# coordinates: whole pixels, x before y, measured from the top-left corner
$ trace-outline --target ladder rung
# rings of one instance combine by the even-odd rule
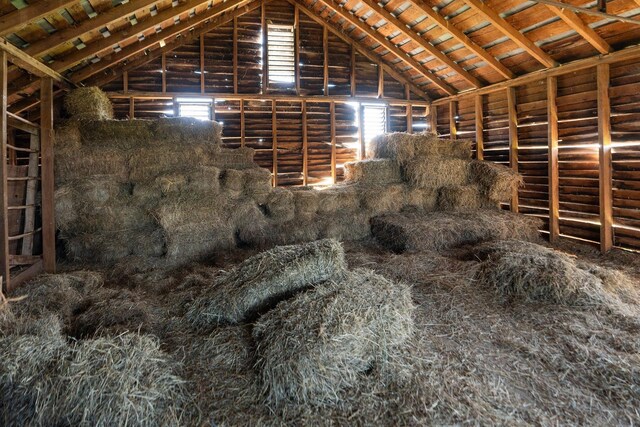
[[[34,235],[38,233],[43,229],[40,228],[36,229],[36,230],[18,235],[13,236],[9,236],[8,239],[10,241],[18,240],[28,236]]]
[[[10,181],[27,181],[36,180],[40,180],[40,178],[38,177],[8,177],[7,180]]]

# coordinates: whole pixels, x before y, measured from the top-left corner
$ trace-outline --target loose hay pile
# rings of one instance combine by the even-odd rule
[[[333,282],[318,286],[315,290],[302,294],[291,300],[280,303],[276,308],[260,318],[252,332],[257,344],[258,359],[257,364],[263,391],[269,404],[277,406],[284,401],[318,404],[338,404],[345,389],[354,386],[365,373],[375,369],[390,375],[398,374],[394,359],[408,342],[413,332],[413,305],[409,288],[392,282],[370,271],[356,270]]]
[[[538,230],[541,222],[536,218],[520,215],[505,211],[491,210],[479,210],[470,212],[434,212],[426,214],[408,213],[388,214],[375,217],[371,219],[371,229],[374,236],[382,245],[395,252],[400,252],[416,250],[421,251],[435,251],[493,240],[516,239],[528,241],[535,241],[539,239]]]
[[[331,279],[340,277],[345,273],[346,265],[343,249],[339,242],[327,239],[301,245],[281,246],[261,253],[246,260],[238,266],[218,277],[211,288],[207,288],[189,309],[187,317],[192,324],[199,327],[210,326],[220,323],[238,323],[254,316],[270,305],[286,296]]]

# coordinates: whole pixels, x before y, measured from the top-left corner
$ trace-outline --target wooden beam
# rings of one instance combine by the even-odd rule
[[[74,84],[54,70],[30,56],[26,54],[14,46],[4,39],[0,39],[0,50],[6,52],[8,60],[10,61],[15,65],[39,77],[50,77],[59,85],[63,87],[75,87],[75,84]]]
[[[534,43],[530,40],[518,30],[511,25],[488,5],[479,0],[462,0],[472,8],[480,15],[532,56],[541,63],[547,67],[556,67],[558,63]]]
[[[518,172],[518,128],[516,92],[515,88],[508,88],[507,91],[508,111],[509,131],[509,157],[510,167],[516,172]],[[518,193],[518,189],[516,188],[512,191],[511,206],[511,210],[514,212],[519,212]]]
[[[611,46],[603,39],[598,35],[596,31],[583,22],[577,14],[570,10],[554,6],[546,5],[550,10],[559,17],[571,28],[583,37],[588,42],[601,53],[604,54],[611,52],[612,50]]]
[[[356,49],[352,42],[350,45],[350,84],[351,96],[354,97],[356,96],[356,88],[357,90],[356,83]]]
[[[406,106],[406,110],[407,120],[406,119],[407,126],[407,133],[412,134],[413,134],[413,115],[412,106],[413,105],[409,104]]]
[[[129,16],[133,15],[158,2],[161,0],[135,0],[112,8],[100,13],[95,17],[57,31],[40,40],[34,42],[30,44],[24,50],[25,53],[35,57],[44,55],[59,46],[83,36],[85,34],[109,25],[120,20],[128,20]]]
[[[611,113],[609,93],[610,77],[610,70],[608,64],[602,64],[597,66],[597,93],[598,115],[598,134],[599,156],[599,193],[600,215],[600,247],[602,252],[608,252],[613,246],[613,218],[612,178],[611,133],[610,117]]]
[[[383,98],[384,96],[384,72],[381,67],[377,67],[377,75],[378,79],[377,86],[377,97],[379,98]]]
[[[268,44],[267,35],[268,35],[266,19],[266,2],[262,2],[261,9],[261,20],[262,42],[262,94],[268,94],[268,84],[269,80],[268,73]],[[274,180],[274,187],[275,185],[275,177]]]
[[[0,188],[1,192],[0,197],[0,274],[3,278],[3,283],[6,291],[11,288],[11,284],[9,256],[9,241],[8,212],[9,201],[8,197],[7,148],[7,86],[8,58],[8,53],[0,49],[0,148],[1,152],[0,157]]]
[[[475,120],[476,142],[476,156],[478,160],[484,160],[484,138],[483,107],[483,102],[482,95],[476,95],[475,100]]]
[[[303,166],[302,170],[303,178],[303,184],[305,187],[308,183],[308,165],[309,161],[308,154],[308,140],[307,117],[307,108],[306,101],[303,99],[301,108],[302,116],[302,140],[303,162]]]
[[[372,0],[361,0],[365,5],[389,23],[397,28],[402,34],[410,39],[432,55],[438,60],[461,76],[465,80],[473,86],[477,88],[484,86],[477,78],[473,76],[462,67],[456,63],[442,52],[413,31],[407,28],[407,25],[401,21],[395,16]]]
[[[128,82],[129,84],[128,72],[124,72],[123,75],[123,90],[125,93],[128,92],[129,88]]]
[[[460,99],[468,96],[498,92],[508,87],[522,86],[537,81],[546,79],[547,77],[558,76],[589,68],[594,67],[600,64],[608,64],[640,58],[640,46],[634,46],[622,50],[616,51],[606,55],[600,55],[563,64],[555,68],[541,70],[527,74],[511,80],[497,83],[493,85],[478,89],[471,90],[461,94],[439,99],[433,101],[433,105],[441,105],[447,103],[453,99]]]
[[[130,103],[129,104],[129,119],[131,120],[135,118],[135,98],[131,97],[129,99]]]
[[[431,132],[435,134],[437,134],[437,106],[433,105],[432,106],[430,110],[430,124]]]
[[[512,79],[516,75],[492,55],[474,42],[460,30],[457,28],[447,19],[421,1],[417,0],[409,0],[410,4],[419,9],[438,24],[443,29],[450,34],[455,39],[484,60],[489,66],[493,68],[506,79]]]
[[[337,29],[322,19],[317,16],[315,12],[302,3],[298,3],[294,0],[285,0],[293,5],[297,5],[308,17],[321,26],[328,26],[327,28],[336,36],[346,43],[354,47],[361,54],[374,63],[384,68],[386,72],[390,74],[395,79],[402,83],[405,83],[410,85],[414,93],[426,100],[430,100],[429,95],[422,89],[399,72],[388,65],[384,64],[381,58],[377,55],[368,50],[368,48],[360,43],[353,40],[354,39],[342,31]]]
[[[388,50],[394,55],[406,63],[417,72],[429,80],[440,89],[451,96],[456,93],[455,89],[439,78],[414,58],[392,43],[386,38],[357,17],[332,0],[318,0],[318,2],[323,4],[370,37]]]
[[[328,29],[326,25],[323,28],[323,94],[327,97],[329,94],[329,59],[328,36]]]
[[[203,95],[206,91],[205,82],[205,46],[204,33],[199,35],[199,54],[200,76],[200,91]],[[237,93],[237,78],[235,58],[237,56],[235,40],[237,35],[235,31],[235,18],[234,20],[234,93]]]
[[[54,98],[53,89],[53,82],[51,78],[46,77],[41,79],[40,125],[41,129],[40,136],[41,162],[42,226],[43,262],[44,270],[48,273],[55,273],[56,269],[56,246],[55,237],[56,227],[55,223],[54,176],[53,120],[53,102]]]
[[[295,32],[294,39],[294,68],[295,90],[297,95],[300,95],[300,54],[299,50],[300,40],[300,30],[299,9],[296,5],[294,8],[294,28]]]
[[[30,178],[27,182],[26,186],[25,199],[24,220],[23,233],[25,236],[22,240],[21,256],[29,256],[33,255],[33,233],[35,229],[36,211],[35,205],[40,165],[40,134],[30,134],[30,148],[27,177]]]
[[[161,57],[161,89],[162,93],[166,93],[167,91],[166,76],[166,53],[163,53]]]
[[[546,81],[547,85],[547,107],[548,129],[548,183],[549,205],[549,238],[551,243],[557,242],[559,238],[559,189],[558,154],[558,142],[559,138],[558,123],[557,92],[557,77],[548,77]]]
[[[357,114],[358,128],[358,138],[360,150],[359,159],[362,160],[366,157],[366,144],[364,140],[363,121],[364,110],[364,106],[359,105]]]
[[[276,100],[272,100],[272,158],[273,166],[272,164],[273,172],[273,185],[275,188],[278,184],[278,149],[277,126],[277,111]]]
[[[455,141],[457,138],[457,127],[456,123],[457,111],[457,101],[451,101],[449,105],[449,117],[450,135],[450,139]]]
[[[15,10],[0,17],[0,36],[12,33],[25,26],[32,21],[33,21],[55,12],[58,10],[77,3],[77,0],[50,0],[46,1],[41,1],[21,9]]]
[[[336,135],[335,112],[335,101],[330,101],[330,115],[331,127],[330,131],[331,145],[331,175],[334,185],[337,181],[337,177],[336,164],[337,161],[336,156]]]
[[[246,143],[245,119],[245,117],[244,99],[240,99],[240,121],[241,143],[241,147],[244,147]]]

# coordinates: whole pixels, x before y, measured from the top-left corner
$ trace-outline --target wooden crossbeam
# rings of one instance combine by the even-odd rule
[[[11,12],[0,17],[0,37],[11,33],[25,26],[30,22],[43,17],[56,11],[78,2],[75,0],[50,0],[48,1],[40,1],[32,5]]]
[[[483,86],[482,82],[472,75],[462,67],[455,62],[438,49],[416,33],[408,28],[406,25],[395,16],[372,0],[361,0],[365,5],[398,29],[402,34],[410,39],[431,54],[437,59],[452,69],[457,73],[465,80],[476,88]]]
[[[504,34],[510,38],[523,49],[541,63],[547,67],[556,67],[558,63],[534,43],[516,29],[497,13],[486,4],[479,0],[462,0],[467,4]]]
[[[547,5],[548,8],[565,22],[570,27],[584,38],[588,42],[601,53],[605,54],[613,51],[610,45],[596,33],[596,31],[584,23],[576,13],[567,9],[563,9],[553,6]]]
[[[330,31],[344,42],[350,45],[361,54],[374,63],[381,67],[392,77],[402,83],[408,84],[415,93],[426,100],[430,100],[429,96],[426,92],[390,66],[384,64],[382,58],[374,54],[361,43],[355,40],[350,36],[346,34],[341,30],[337,29],[324,20],[317,16],[315,12],[305,5],[294,0],[287,0],[293,5],[299,7],[308,17],[321,26],[327,26],[328,30]]]
[[[32,57],[23,52],[4,39],[0,39],[0,50],[6,52],[10,62],[34,75],[41,77],[49,77],[61,86],[66,87],[75,86],[71,82],[54,70]]]
[[[23,52],[33,56],[43,55],[60,45],[71,41],[87,33],[101,28],[123,19],[128,19],[128,17],[138,12],[159,2],[159,0],[136,0],[112,8],[107,11],[100,13],[94,18],[85,20],[80,23],[55,32],[42,39],[30,44]]]
[[[412,57],[391,42],[367,24],[345,9],[341,6],[337,4],[332,0],[318,0],[318,2],[323,4],[328,8],[366,34],[388,50],[397,57],[406,63],[412,68],[430,81],[435,85],[446,93],[452,95],[457,92],[450,86]]]
[[[419,9],[429,17],[434,20],[436,24],[449,33],[455,39],[484,60],[489,66],[493,68],[506,79],[511,79],[515,77],[515,74],[505,66],[491,54],[471,40],[464,32],[455,27],[452,23],[430,7],[418,0],[410,0],[409,2],[415,7]]]

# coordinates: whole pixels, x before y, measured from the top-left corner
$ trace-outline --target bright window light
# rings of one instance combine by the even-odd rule
[[[294,47],[295,39],[293,25],[280,25],[268,24],[267,29],[268,65],[268,75],[270,83],[276,83],[295,84],[295,52]]]
[[[212,103],[210,100],[195,98],[178,98],[179,112],[179,117],[190,117],[202,120],[211,120],[212,116]]]
[[[387,125],[386,120],[386,107],[379,105],[363,105],[363,133],[364,139],[367,143],[377,136],[386,132]]]

